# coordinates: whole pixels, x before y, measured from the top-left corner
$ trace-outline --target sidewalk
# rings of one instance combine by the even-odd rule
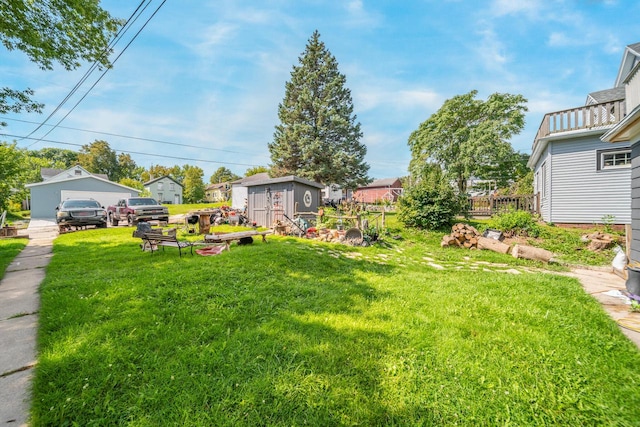
[[[28,234],[30,239],[28,244],[9,266],[0,282],[0,352],[0,426],[26,426],[29,412],[30,386],[32,379],[32,368],[36,363],[36,343],[39,303],[39,286],[45,275],[45,269],[52,255],[52,242],[58,234],[56,224],[49,221],[33,221],[25,232],[21,231],[19,235]]]
[[[625,280],[608,270],[574,269],[565,275],[577,278],[581,283],[586,292],[593,296],[602,306],[612,319],[616,321],[620,327],[621,331],[640,349],[640,317],[640,313],[634,312],[630,312],[629,305],[626,304],[626,298],[620,296],[619,291],[626,291]],[[620,326],[622,324],[628,325],[626,327]]]
[[[0,365],[0,426],[27,426],[30,404],[30,385],[33,377],[31,368],[36,364],[36,343],[39,303],[39,286],[45,275],[45,269],[52,255],[52,243],[59,233],[54,222],[33,220],[26,231],[30,240],[27,246],[13,261],[7,269],[0,283]],[[640,313],[631,313],[625,299],[620,297],[619,291],[625,290],[625,280],[609,271],[584,269],[575,269],[565,275],[578,278],[586,291],[600,302],[604,309],[615,321],[630,324],[633,328],[620,327],[621,331],[640,349]]]

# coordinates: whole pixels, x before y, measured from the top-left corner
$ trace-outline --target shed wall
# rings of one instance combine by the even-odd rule
[[[298,211],[309,212],[317,212],[321,202],[321,190],[301,183],[293,182],[285,182],[283,183],[276,183],[264,184],[246,187],[248,191],[248,216],[251,221],[255,221],[258,226],[267,227],[271,227],[274,221],[278,220],[282,221],[285,215],[293,220],[297,202],[297,207]]]

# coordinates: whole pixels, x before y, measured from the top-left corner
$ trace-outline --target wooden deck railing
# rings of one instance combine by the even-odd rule
[[[468,211],[471,216],[491,216],[498,213],[510,210],[527,211],[535,214],[539,213],[539,209],[538,198],[533,194],[529,195],[495,196],[477,196],[468,198]]]
[[[550,135],[556,133],[575,130],[588,129],[615,124],[622,120],[626,113],[624,100],[616,101],[584,106],[546,114],[543,119],[537,133],[536,140]]]

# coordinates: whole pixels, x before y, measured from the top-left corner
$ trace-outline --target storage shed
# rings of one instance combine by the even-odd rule
[[[278,178],[273,178],[246,183],[247,191],[247,217],[259,226],[266,227],[271,227],[275,221],[284,221],[286,216],[293,220],[295,212],[316,212],[321,204],[321,190],[325,188],[322,184],[291,175]]]

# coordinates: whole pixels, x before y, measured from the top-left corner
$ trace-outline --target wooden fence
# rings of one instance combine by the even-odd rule
[[[472,216],[489,216],[510,210],[527,211],[536,214],[540,212],[538,198],[533,194],[529,195],[495,196],[477,196],[468,198],[468,213]]]

